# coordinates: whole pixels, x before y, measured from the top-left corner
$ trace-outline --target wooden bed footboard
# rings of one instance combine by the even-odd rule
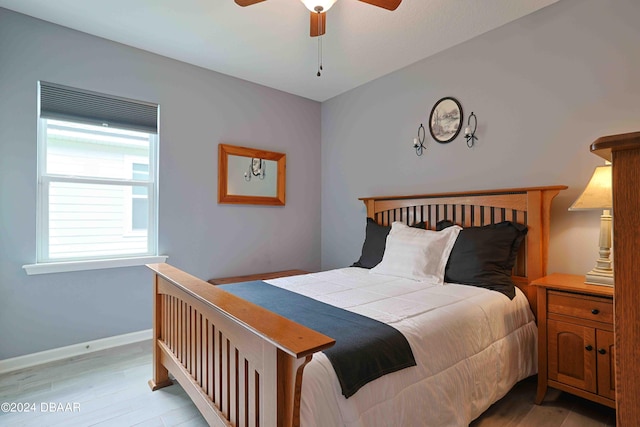
[[[302,371],[314,353],[333,346],[335,340],[239,298],[167,264],[153,264],[148,266],[154,271],[153,378],[148,382],[153,391],[171,384],[170,374],[180,383],[211,426],[298,426]]]

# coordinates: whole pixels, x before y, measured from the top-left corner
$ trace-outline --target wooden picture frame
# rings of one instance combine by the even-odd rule
[[[258,149],[224,144],[219,144],[218,155],[218,204],[246,204],[280,206],[285,205],[286,167],[286,154]],[[255,178],[252,182],[274,186],[269,191],[274,195],[263,195],[258,192],[252,193],[246,193],[234,192],[230,185],[230,173],[233,173],[234,180],[250,181],[252,176],[247,180],[247,174],[241,171],[230,168],[232,156],[246,157],[247,170],[249,175],[257,176],[251,172],[256,159],[263,160],[265,164],[274,164],[276,171],[266,171],[271,179],[269,181]]]
[[[454,97],[443,97],[434,104],[429,117],[429,129],[433,139],[440,143],[448,143],[455,139],[458,135],[462,127],[463,115],[463,111],[460,103]]]

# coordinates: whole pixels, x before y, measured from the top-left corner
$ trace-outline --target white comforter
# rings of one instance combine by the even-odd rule
[[[476,287],[452,284],[438,285],[371,273],[362,268],[346,268],[305,275],[269,280],[269,283],[390,324],[403,333],[410,343],[417,365],[382,377],[369,383],[347,400],[342,394],[339,383],[331,364],[324,354],[316,354],[304,371],[301,404],[301,423],[303,427],[374,426],[466,426],[510,390],[516,382],[537,372],[537,328],[526,297],[519,291],[513,301],[501,294]]]

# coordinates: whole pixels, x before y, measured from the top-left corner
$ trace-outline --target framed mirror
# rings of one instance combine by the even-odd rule
[[[286,163],[286,154],[225,144],[219,144],[218,157],[218,203],[239,204],[274,205],[285,205]]]

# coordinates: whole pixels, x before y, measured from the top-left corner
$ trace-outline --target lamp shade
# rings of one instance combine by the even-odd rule
[[[320,11],[325,12],[330,9],[337,0],[301,0],[306,7],[312,12],[317,12],[316,8],[317,6],[321,7]]]
[[[587,186],[582,193],[569,209],[570,210],[612,209],[612,178],[611,165],[595,167],[596,168]]]

